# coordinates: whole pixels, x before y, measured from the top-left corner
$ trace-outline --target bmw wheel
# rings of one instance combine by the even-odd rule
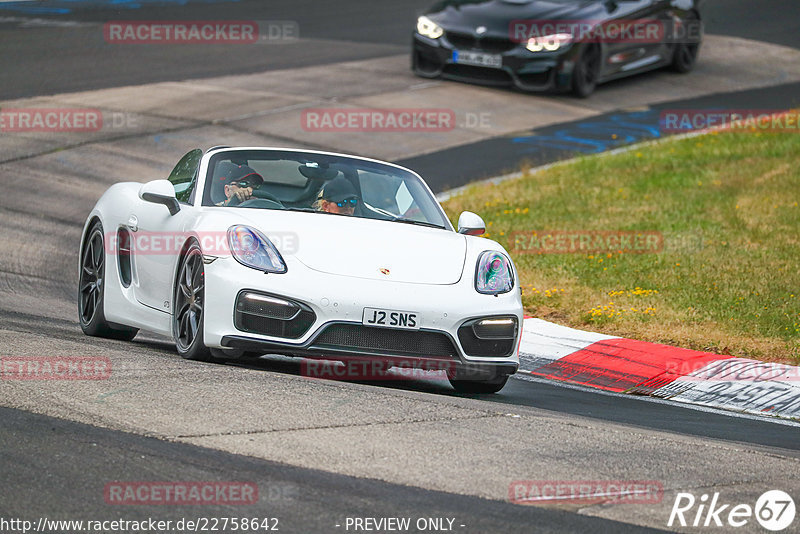
[[[572,89],[574,94],[581,98],[586,98],[594,92],[597,86],[600,74],[601,58],[601,52],[599,47],[594,45],[589,45],[583,51],[574,68],[572,79]]]
[[[679,42],[675,47],[671,69],[679,73],[687,73],[693,70],[697,60],[700,46],[700,42],[690,42]],[[697,17],[692,15],[688,17],[684,23],[691,28],[698,23]]]

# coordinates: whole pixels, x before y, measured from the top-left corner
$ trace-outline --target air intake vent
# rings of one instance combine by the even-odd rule
[[[297,339],[306,333],[313,324],[316,319],[314,312],[305,304],[285,299],[281,297],[250,291],[242,291],[237,297],[234,314],[235,325],[237,329],[247,332],[270,336],[292,339]]]

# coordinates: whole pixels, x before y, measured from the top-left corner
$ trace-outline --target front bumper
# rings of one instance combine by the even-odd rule
[[[472,44],[463,43],[459,47],[448,39],[448,32],[438,39],[431,39],[413,32],[412,69],[419,76],[431,78],[442,78],[484,85],[514,87],[524,91],[536,92],[551,91],[563,92],[571,89],[573,67],[578,52],[574,46],[552,53],[531,53],[523,45],[509,41],[506,46],[494,44],[485,47],[478,38]],[[460,64],[454,61],[453,54],[455,50],[499,54],[502,58],[502,66],[498,68],[477,66]]]
[[[355,278],[318,272],[290,259],[287,274],[265,274],[241,265],[231,258],[220,258],[206,266],[206,297],[204,340],[206,346],[327,359],[364,358],[416,364],[420,367],[436,368],[474,366],[512,374],[519,367],[518,351],[522,322],[522,311],[518,282],[510,293],[497,296],[481,295],[474,290],[472,276],[466,276],[454,285],[430,285]],[[293,302],[301,309],[295,316],[304,324],[269,330],[270,325],[255,327],[237,315],[238,298],[243,290],[256,292]],[[505,317],[515,319],[516,326],[515,336],[499,349],[491,342],[477,343],[468,336],[459,336],[459,328],[482,317]],[[363,326],[361,321],[364,307],[418,312],[420,330],[404,330]],[[281,335],[263,335],[258,331],[279,333]]]

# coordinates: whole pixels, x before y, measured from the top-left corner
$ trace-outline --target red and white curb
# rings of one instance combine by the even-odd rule
[[[616,392],[652,396],[681,402],[755,414],[800,419],[800,367],[751,360],[639,341],[572,329],[534,318],[525,318],[520,349],[520,373],[551,380],[561,381]]]

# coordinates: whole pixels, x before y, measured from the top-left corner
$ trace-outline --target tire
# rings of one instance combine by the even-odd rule
[[[205,283],[203,259],[201,249],[196,241],[192,241],[182,254],[173,296],[174,312],[172,322],[173,335],[178,353],[183,359],[202,361],[209,361],[213,359],[210,351],[203,343],[204,321],[204,308],[205,302],[204,295]]]
[[[499,392],[507,383],[509,375],[502,375],[489,380],[461,380],[453,378],[449,378],[450,383],[455,390],[460,393],[475,394],[491,394]]]
[[[103,225],[98,221],[90,229],[81,251],[78,287],[78,313],[80,325],[84,334],[91,336],[128,341],[132,340],[138,333],[138,329],[113,325],[105,320],[104,309],[104,289],[106,284],[105,269],[106,264],[105,257]]]
[[[675,47],[675,51],[672,57],[672,64],[669,66],[672,70],[681,74],[692,72],[697,61],[697,56],[700,51],[700,43],[678,43]]]
[[[574,95],[580,98],[587,98],[594,92],[597,86],[600,72],[601,60],[601,51],[599,47],[594,45],[589,45],[583,51],[574,68],[572,76],[572,91]]]
[[[210,348],[209,351],[212,359],[219,360],[244,360],[257,358],[263,355],[261,352],[247,351],[239,349],[222,349]]]

